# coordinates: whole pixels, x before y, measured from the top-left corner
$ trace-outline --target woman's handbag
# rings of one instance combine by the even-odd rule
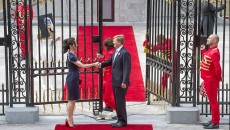
[[[206,97],[207,96],[206,91],[206,89],[203,81],[199,87],[200,91],[199,92],[201,96]]]

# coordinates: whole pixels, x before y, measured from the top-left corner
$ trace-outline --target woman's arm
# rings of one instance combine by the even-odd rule
[[[89,64],[84,64],[80,61],[79,60],[72,63],[74,63],[74,64],[81,68],[88,68],[96,66],[98,63],[98,62],[93,63]]]

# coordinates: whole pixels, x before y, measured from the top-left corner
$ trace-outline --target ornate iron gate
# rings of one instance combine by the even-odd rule
[[[66,55],[62,54],[62,42],[65,38],[74,37],[79,45],[77,53],[79,59],[84,63],[88,63],[95,62],[96,58],[96,53],[102,51],[102,0],[95,2],[92,0],[79,0],[75,1],[71,0],[62,1],[46,0],[3,0],[5,12],[4,13],[5,41],[7,50],[6,55],[7,62],[6,65],[6,70],[10,72],[6,80],[6,88],[9,88],[9,103],[11,108],[16,104],[26,104],[26,106],[30,106],[46,104],[55,104],[68,102],[64,99],[65,91],[65,77],[68,71],[66,59]],[[81,85],[81,98],[78,102],[93,102],[93,107],[94,115],[102,111],[102,70],[100,69],[90,68],[92,69],[81,69],[81,78],[83,81]]]
[[[200,44],[204,38],[204,34],[201,34],[201,27],[200,23],[201,19],[201,14],[202,0],[148,0],[147,17],[147,34],[146,39],[149,43],[146,46],[148,53],[146,53],[146,87],[148,104],[150,101],[150,94],[156,95],[156,100],[163,100],[170,103],[173,106],[179,106],[182,104],[190,104],[193,106],[199,105],[201,109],[201,114],[210,115],[209,104],[206,99],[199,95],[200,76],[199,72],[200,56]],[[216,9],[215,16],[215,23],[216,21],[214,33],[220,35],[220,43],[222,55],[222,74],[223,80],[220,86],[218,99],[219,99],[221,109],[221,115],[225,115],[229,114],[229,88],[227,83],[229,83],[229,68],[225,68],[225,64],[229,65],[229,59],[227,59],[227,54],[225,54],[226,43],[225,38],[230,33],[226,31],[226,27],[229,26],[229,20],[226,15],[226,8],[221,13],[223,18],[218,18],[219,16]],[[223,3],[228,1],[223,0],[219,3],[215,3],[217,8]]]
[[[167,102],[176,104],[176,89],[176,84],[177,78],[175,74],[175,70],[177,70],[176,63],[176,57],[172,56],[177,53],[176,46],[176,36],[177,38],[176,31],[176,13],[177,7],[175,3],[173,2],[168,3],[164,0],[148,0],[147,29],[147,35],[148,47],[149,53],[146,53],[146,88],[148,95],[147,94],[148,103],[150,100],[150,93],[156,95],[158,100],[164,100]]]

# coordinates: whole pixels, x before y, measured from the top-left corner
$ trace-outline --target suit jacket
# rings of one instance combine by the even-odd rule
[[[204,1],[201,6],[201,14],[202,18],[201,23],[201,30],[203,35],[207,35],[208,36],[212,34],[213,33],[215,18],[216,14],[216,10],[218,12],[224,9],[225,8],[225,4],[222,5],[217,8],[212,5],[213,4],[206,2],[208,1]]]
[[[115,87],[121,87],[121,84],[124,83],[128,86],[130,85],[130,81],[131,63],[131,58],[129,52],[123,47],[122,47],[116,56],[115,60],[114,58],[115,54],[115,50],[112,56],[106,61],[102,62],[101,65],[102,68],[108,66],[112,66],[112,86]]]

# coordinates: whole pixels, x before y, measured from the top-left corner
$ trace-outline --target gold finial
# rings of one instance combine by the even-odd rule
[[[175,1],[173,0],[165,0],[169,3],[167,4],[171,4]]]
[[[45,4],[47,1],[47,3],[50,2],[50,3],[54,1],[52,0],[39,0],[39,4]]]
[[[74,112],[76,109],[76,102],[74,105]]]
[[[81,102],[81,105],[83,111],[83,102]]]
[[[53,93],[50,87],[50,90],[51,102],[53,102]],[[51,104],[52,114],[53,112],[53,108],[54,110],[53,105],[53,104]]]
[[[95,98],[99,97],[96,95],[98,94],[96,88],[95,91]]]

